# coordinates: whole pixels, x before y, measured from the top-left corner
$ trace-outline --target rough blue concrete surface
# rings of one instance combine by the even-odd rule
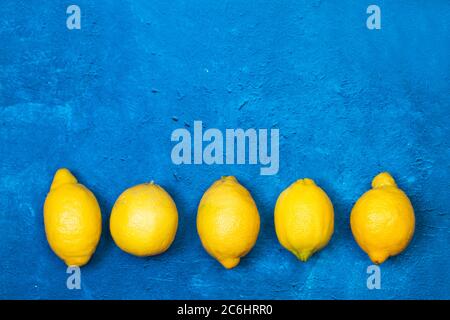
[[[2,0],[0,10],[0,298],[93,299],[231,299],[349,299],[450,298],[450,197],[449,149],[450,69],[450,2],[446,0],[426,1],[292,1],[199,1],[105,1],[74,0],[81,9],[81,30],[66,29],[68,1]],[[66,267],[48,247],[43,226],[43,204],[53,176],[58,167],[68,167],[98,198],[103,214],[103,234],[91,262],[82,269],[82,290],[66,289]],[[348,223],[351,208],[379,171],[390,171],[401,188],[409,195],[416,212],[416,232],[408,250],[381,265],[381,290],[366,289],[368,258],[355,243]],[[195,228],[196,209],[203,192],[221,175],[234,175],[252,192],[261,214],[261,230],[255,247],[234,270],[226,270],[203,250]],[[280,128],[280,171],[274,176],[261,176],[257,165],[178,165],[172,164],[170,135],[175,128],[186,127],[191,130],[194,120],[202,120],[205,128]],[[179,209],[179,228],[174,243],[164,255],[138,259],[119,250],[110,237],[108,219],[115,200],[125,188],[152,180],[163,186],[173,197]],[[297,178],[312,177],[329,195],[335,207],[335,232],[328,246],[303,264],[278,243],[274,229],[273,210],[278,194]],[[366,8],[374,2],[382,8],[382,30],[368,30]]]

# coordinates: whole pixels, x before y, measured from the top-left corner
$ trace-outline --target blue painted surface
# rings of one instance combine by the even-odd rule
[[[67,1],[3,0],[0,9],[0,257],[0,298],[82,298],[159,299],[214,298],[335,299],[450,298],[449,254],[449,201],[450,9],[449,1],[375,1],[382,8],[382,31],[369,31],[366,27],[366,8],[372,1],[133,1],[75,1],[82,9],[82,30],[72,32],[65,27]],[[102,209],[104,229],[98,249],[89,264],[82,268],[82,290],[66,290],[66,267],[49,249],[43,229],[42,206],[56,168],[66,166],[97,195]],[[366,289],[368,259],[354,242],[349,226],[349,213],[355,201],[370,185],[372,177],[388,169],[410,197],[416,211],[416,235],[406,251],[382,264],[382,290]],[[196,208],[203,192],[221,175],[235,175],[252,192],[261,213],[261,231],[255,247],[236,269],[226,270],[204,252],[195,229]],[[200,119],[207,128],[280,128],[280,172],[274,176],[259,176],[259,166],[178,166],[171,164],[171,131]],[[109,234],[108,219],[115,199],[127,187],[153,179],[171,193],[179,208],[180,222],[175,242],[164,255],[143,259],[127,255],[116,247]],[[280,247],[274,231],[273,210],[277,195],[296,178],[311,177],[327,191],[335,206],[335,232],[329,245],[305,264]]]

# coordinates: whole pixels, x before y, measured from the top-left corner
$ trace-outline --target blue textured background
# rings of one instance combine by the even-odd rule
[[[366,28],[366,8],[373,1],[75,1],[82,9],[82,30],[66,30],[66,1],[3,0],[0,7],[0,298],[162,298],[263,298],[312,299],[450,298],[449,211],[450,1],[375,1],[382,8],[382,31],[371,31]],[[66,267],[49,249],[43,229],[42,206],[56,168],[69,167],[81,182],[93,190],[102,206],[104,229],[98,248],[90,263],[82,269],[82,290],[66,290]],[[368,259],[354,242],[349,226],[349,213],[356,199],[369,188],[372,177],[382,170],[389,170],[411,199],[416,211],[416,234],[406,252],[382,264],[382,290],[369,291],[366,287]],[[252,192],[261,213],[261,231],[255,247],[236,269],[227,271],[204,252],[196,232],[195,222],[197,202],[213,180],[232,173]],[[171,131],[194,122],[202,119],[206,128],[280,128],[280,172],[274,176],[259,176],[259,166],[174,166],[171,161]],[[127,187],[153,179],[171,193],[179,208],[180,222],[175,242],[164,255],[143,259],[127,255],[116,247],[109,234],[108,221],[114,200]],[[304,265],[277,243],[273,222],[273,206],[279,193],[297,178],[310,177],[326,190],[335,205],[336,227],[331,243]]]

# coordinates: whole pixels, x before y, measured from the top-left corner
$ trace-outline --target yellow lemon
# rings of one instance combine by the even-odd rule
[[[160,186],[152,182],[134,186],[124,191],[115,202],[110,219],[110,229],[112,237],[117,246],[126,252],[140,257],[151,256],[163,253],[169,248],[175,237],[178,225],[178,214],[176,206],[170,195]]]
[[[399,254],[406,248],[413,236],[415,225],[415,218],[413,208],[409,199],[403,191],[398,188],[390,173],[384,172],[376,176],[372,182],[372,189],[368,191],[360,197],[354,206],[351,213],[351,229],[356,240],[359,245],[369,256],[374,263],[380,264],[386,260],[389,256],[393,256]]]
[[[276,203],[274,218],[276,233],[281,245],[291,252],[302,261],[307,261],[310,256],[327,245],[334,231],[334,211],[333,206],[327,194],[310,179],[299,179],[281,193]]]
[[[45,230],[48,242],[53,251],[69,266],[81,266],[86,264],[94,252],[99,241],[101,233],[101,212],[97,201],[93,193],[84,186],[78,183],[76,178],[71,173],[68,169],[62,168],[57,171],[55,175],[49,192],[46,198],[44,206],[44,216]]]
[[[223,177],[217,181],[206,191],[201,200],[198,208],[197,223],[198,232],[203,246],[207,252],[221,263],[225,268],[229,269],[234,267],[239,264],[240,258],[246,255],[253,247],[257,239],[260,226],[260,219],[256,205],[251,195],[246,188],[241,185],[234,176]]]

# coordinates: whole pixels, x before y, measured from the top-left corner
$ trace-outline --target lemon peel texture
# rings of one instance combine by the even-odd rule
[[[83,185],[79,184],[77,180],[68,169],[62,168],[56,172],[48,194],[44,204],[44,220],[46,236],[51,249],[69,266],[83,266],[89,261],[95,250],[99,241],[101,233],[101,214],[99,205],[93,193]]]
[[[134,186],[124,191],[117,199],[112,210],[110,221],[110,229],[112,237],[117,246],[127,253],[142,257],[151,256],[163,253],[170,247],[175,237],[178,225],[178,212],[175,203],[169,194],[162,187],[152,182]]]
[[[246,188],[240,184],[234,176],[228,176],[214,182],[210,188],[206,191],[201,200],[198,208],[197,221],[197,227],[199,236],[203,246],[208,253],[222,264],[225,268],[230,269],[239,264],[241,258],[247,254],[255,244],[258,236],[260,225],[260,217],[255,203],[251,195]]]
[[[305,178],[296,181],[281,193],[277,201],[275,209],[274,218],[276,233],[279,241],[284,248],[291,252],[300,260],[304,262],[308,260],[313,254],[327,245],[333,233],[334,227],[334,211],[332,203],[326,193],[319,187],[315,183],[312,179]]]
[[[398,255],[407,247],[413,236],[415,227],[415,217],[412,205],[408,197],[402,190],[398,188],[396,182],[389,173],[384,172],[377,175],[372,182],[372,189],[363,194],[357,201],[352,209],[350,221],[352,232],[356,241],[363,251],[367,253],[370,258],[374,263],[378,264],[382,263],[391,256]]]

